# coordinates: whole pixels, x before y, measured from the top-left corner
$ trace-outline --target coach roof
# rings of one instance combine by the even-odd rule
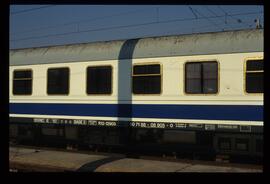
[[[206,33],[182,35],[170,36],[164,36],[125,40],[111,41],[87,43],[54,46],[19,49],[10,50],[10,65],[23,65],[40,64],[87,61],[112,60],[139,58],[164,57],[171,56],[199,55],[229,53],[254,52],[263,52],[263,29],[248,29],[246,30],[228,31],[224,32]]]

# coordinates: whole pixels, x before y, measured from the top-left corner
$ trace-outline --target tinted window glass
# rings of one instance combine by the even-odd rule
[[[217,93],[217,88],[218,78],[217,80],[218,74],[218,66],[216,62],[207,62],[202,64],[203,68],[203,74],[202,72],[203,78],[203,93],[211,94],[212,93]]]
[[[90,94],[111,94],[112,90],[112,67],[110,66],[100,66],[98,67],[88,67],[87,70],[87,93]]]
[[[186,64],[186,75],[188,79],[195,79],[193,78],[200,79],[201,77],[201,64],[199,63],[190,63]]]
[[[263,73],[264,75],[263,66],[263,60],[250,60],[246,62],[246,92],[249,93],[263,93]]]
[[[143,74],[160,74],[160,65],[156,64],[154,65],[138,65],[133,67],[133,73],[134,75]]]
[[[24,71],[14,71],[13,76],[13,94],[16,95],[28,95],[32,94],[32,71],[30,70],[26,70]]]
[[[201,88],[202,90],[201,83],[201,64],[199,63],[189,63],[191,64],[186,64],[186,92],[189,93],[201,93]]]
[[[201,81],[201,79],[187,79],[186,82],[187,86],[186,84],[186,93],[189,93],[198,94],[202,92]]]
[[[47,82],[47,93],[50,94],[57,94],[61,95],[68,94],[69,92],[69,69],[67,68],[55,68],[53,69],[48,69]]]
[[[218,89],[218,67],[217,62],[193,62],[195,63],[190,62],[192,63],[187,63],[185,66],[185,92],[191,94],[210,94],[217,93]]]
[[[161,92],[161,82],[160,65],[156,64],[154,65],[141,65],[133,66],[133,81],[132,79],[133,84],[132,85],[134,94],[160,94]]]
[[[133,77],[133,93],[136,94],[160,94],[161,92],[161,77],[159,76],[135,76],[137,77]]]
[[[247,73],[246,76],[246,91],[249,93],[263,93],[263,72],[259,72],[261,73]]]
[[[247,61],[247,71],[253,71],[260,70],[264,70],[263,61],[261,60],[251,60]]]
[[[28,78],[32,78],[32,71],[30,70],[26,71],[14,71],[14,78],[17,79]]]

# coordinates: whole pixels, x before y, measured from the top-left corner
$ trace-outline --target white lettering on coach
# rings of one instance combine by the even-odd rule
[[[33,121],[37,123],[45,123],[45,120],[40,118],[34,118]]]

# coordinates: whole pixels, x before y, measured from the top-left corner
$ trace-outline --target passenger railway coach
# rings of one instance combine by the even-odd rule
[[[89,144],[118,145],[139,142],[156,142],[154,143],[180,145],[181,143],[211,147],[217,152],[238,153],[257,155],[262,155],[263,129],[263,29],[252,29],[222,32],[158,37],[125,40],[32,48],[10,50],[10,137],[17,137],[35,139],[37,135],[55,139],[59,138],[69,141],[77,140]]]

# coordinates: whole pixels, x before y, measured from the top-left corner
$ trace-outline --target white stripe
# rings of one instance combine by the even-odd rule
[[[15,100],[10,100],[10,103],[53,103],[53,104],[57,103],[66,104],[120,104],[118,103],[125,104],[130,104],[130,102],[132,102],[132,104],[150,104],[174,105],[178,105],[176,104],[183,105],[211,105],[264,105],[262,101],[255,100],[253,101],[246,101],[248,100],[242,101],[232,101],[206,100],[196,100],[192,101],[188,100],[179,100],[181,101],[173,100],[172,101],[164,100],[148,101],[144,100],[138,101],[140,100],[133,101],[118,101],[112,100],[96,101],[90,100],[92,101],[84,100],[76,100],[78,99],[70,100],[71,99],[58,101],[54,99],[50,100],[46,100],[22,99],[17,99]]]

